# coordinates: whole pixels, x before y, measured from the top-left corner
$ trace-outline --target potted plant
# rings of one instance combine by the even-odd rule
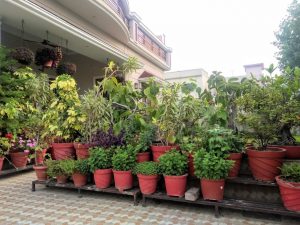
[[[86,159],[81,159],[79,160],[71,160],[73,163],[72,173],[72,177],[74,184],[75,187],[80,187],[86,185],[87,181],[87,175],[89,171],[89,167],[88,160]]]
[[[158,164],[157,162],[153,162],[145,161],[140,163],[139,163],[135,166],[134,171],[135,175],[136,173],[138,178],[139,184],[139,186],[141,190],[142,194],[153,194],[156,190],[158,180],[159,176],[159,169]]]
[[[73,165],[74,163],[70,160],[48,160],[46,161],[47,171],[47,175],[52,178],[56,178],[58,184],[65,184],[67,181],[68,177],[72,174],[73,170]]]
[[[90,170],[94,175],[94,179],[96,187],[100,189],[108,188],[110,186],[112,178],[112,150],[110,149],[106,149],[99,147],[95,147],[90,150],[90,156],[88,160],[88,165],[89,163]]]
[[[44,49],[39,49],[36,51],[35,60],[35,64],[38,66],[42,66],[48,68],[52,67],[53,63],[56,59],[56,55],[54,50],[49,48],[42,48]]]
[[[35,152],[33,156],[35,159],[35,164],[33,167],[36,173],[37,177],[37,179],[42,181],[47,179],[47,175],[46,170],[47,172],[47,167],[44,161],[46,154],[47,149],[42,146],[38,146],[38,145],[34,147]]]
[[[5,157],[5,155],[7,155],[11,146],[9,139],[6,137],[0,137],[0,172],[2,169]]]
[[[281,169],[281,175],[276,177],[276,181],[278,185],[280,190],[281,198],[286,209],[293,211],[300,212],[300,164],[296,162],[292,162],[294,163],[284,163]]]
[[[13,164],[16,168],[22,168],[26,167],[27,164],[29,159],[30,151],[32,148],[32,143],[33,143],[35,147],[36,142],[34,140],[28,139],[27,140],[24,136],[20,136],[14,141],[12,141],[12,147],[10,150],[9,155]]]
[[[230,170],[234,163],[232,160],[227,160],[217,155],[213,152],[206,152],[202,150],[196,151],[194,165],[195,163],[195,173],[198,178],[200,178],[201,189],[204,200],[214,200],[219,201],[223,200],[225,182],[225,178],[227,177]]]
[[[118,148],[112,158],[113,173],[114,175],[115,187],[120,191],[126,190],[127,189],[131,189],[133,186],[133,178],[132,171],[135,165],[136,161],[134,147],[129,145],[122,148]]]
[[[187,177],[188,157],[184,154],[183,154],[176,150],[171,150],[161,156],[159,160],[159,167],[160,171],[164,176],[165,183],[167,194],[167,195],[171,196],[175,196],[182,197],[186,191]]]
[[[77,69],[76,64],[69,62],[64,62],[66,63],[62,63],[57,66],[56,70],[56,74],[59,75],[67,74],[69,75],[73,75],[75,74]]]
[[[19,47],[17,48],[12,50],[11,53],[11,57],[20,63],[20,64],[27,65],[27,66],[31,64],[34,60],[34,54],[30,49],[23,47]]]

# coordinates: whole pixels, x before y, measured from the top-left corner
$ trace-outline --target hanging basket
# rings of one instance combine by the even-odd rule
[[[35,60],[35,64],[38,66],[43,66],[48,67],[48,66],[52,67],[53,65],[53,63],[56,59],[56,55],[53,49],[48,48],[44,48],[42,49],[38,49],[36,52]],[[50,66],[50,62],[52,62],[51,64]]]
[[[58,76],[59,75],[65,74],[74,75],[76,72],[77,68],[76,64],[69,62],[65,62],[67,63],[63,63],[57,66],[56,72]]]
[[[23,47],[19,47],[11,51],[11,57],[17,61],[19,63],[25,65],[30,65],[34,60],[34,54],[30,49]]]

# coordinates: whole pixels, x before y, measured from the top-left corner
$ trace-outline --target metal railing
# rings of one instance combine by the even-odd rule
[[[117,13],[122,20],[123,20],[127,27],[129,27],[129,23],[128,20],[125,15],[122,8],[118,3],[118,1],[112,0],[104,0],[104,1],[113,11]]]

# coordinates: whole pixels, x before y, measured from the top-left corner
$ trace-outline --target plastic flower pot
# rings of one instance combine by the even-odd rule
[[[152,145],[151,148],[153,157],[153,161],[158,162],[158,158],[162,155],[169,151],[173,149],[179,149],[179,146],[166,146]]]
[[[230,170],[229,173],[228,178],[236,178],[238,176],[241,165],[242,153],[230,153],[228,159],[228,160],[232,160],[234,161],[234,165],[233,166]]]
[[[276,181],[279,187],[282,201],[283,201],[284,207],[289,210],[292,211],[300,212],[300,183],[293,182],[289,182],[282,179],[281,178],[280,176],[276,176]]]
[[[278,146],[274,145],[274,146],[272,144],[272,147],[275,147],[281,148],[286,150],[286,154],[285,157],[291,159],[300,159],[300,148],[299,144],[298,146]]]
[[[74,184],[75,187],[81,187],[87,184],[87,175],[79,173],[74,173],[72,176],[72,177]]]
[[[248,158],[249,164],[250,169],[253,175],[256,180],[267,181],[274,181],[276,176],[279,175],[281,166],[283,161],[283,159],[285,156],[286,150],[280,148],[272,147],[268,147],[266,151],[260,151],[248,148],[247,151]]]
[[[75,158],[75,151],[73,143],[52,143],[53,153],[54,159],[56,160],[73,159]]]
[[[36,173],[37,179],[37,180],[42,181],[48,180],[47,179],[47,175],[46,170],[47,172],[47,166],[33,166],[34,169]]]
[[[224,179],[214,180],[210,179],[206,179],[202,178],[200,181],[201,189],[204,201],[205,200],[210,200],[219,201],[223,200],[224,192],[225,181]]]
[[[150,161],[150,152],[141,152],[143,153],[138,153],[136,157],[136,161],[139,163],[143,162]]]
[[[60,176],[56,176],[57,182],[59,184],[66,184],[67,182],[67,178],[69,178],[65,175],[58,175]]]
[[[47,152],[47,149],[41,149],[43,150],[39,150],[35,152],[36,156],[35,160],[36,162],[36,164],[43,164],[43,162]]]
[[[189,175],[194,177],[195,176],[194,171],[195,173],[194,163],[194,159],[192,154],[189,154],[188,157],[188,167]]]
[[[4,157],[0,157],[0,172],[2,170],[5,157],[4,159]]]
[[[184,196],[186,190],[187,180],[187,174],[180,176],[170,176],[164,175],[166,190],[168,196],[173,196],[180,197]]]
[[[89,156],[89,148],[92,147],[88,144],[74,143],[74,147],[76,152],[77,159],[87,159]]]
[[[8,154],[10,155],[13,165],[18,168],[22,168],[26,167],[28,160],[28,158],[29,152],[12,152]]]
[[[126,189],[131,189],[133,186],[133,176],[131,171],[119,171],[113,170],[115,186],[119,191],[128,190]]]
[[[94,179],[96,187],[96,188],[103,189],[108,188],[110,186],[112,178],[112,169],[96,169],[94,173]]]
[[[139,186],[141,190],[142,194],[152,194],[156,191],[158,179],[158,175],[147,175],[137,174],[138,179],[139,183]]]

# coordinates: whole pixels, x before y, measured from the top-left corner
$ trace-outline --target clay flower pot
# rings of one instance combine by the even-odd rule
[[[204,201],[205,200],[212,200],[219,201],[223,200],[224,192],[225,181],[224,179],[216,180],[206,179],[202,178],[200,181],[201,189]]]
[[[112,178],[112,169],[96,169],[94,173],[94,179],[96,187],[96,188],[103,189],[108,188],[110,186]]]
[[[43,164],[43,162],[47,152],[47,149],[41,149],[43,150],[39,150],[35,152],[36,156],[35,160],[36,162],[36,164]]]
[[[70,159],[74,159],[75,157],[75,151],[73,143],[52,143],[53,153],[54,159],[57,160]]]
[[[74,184],[75,187],[81,187],[87,184],[87,175],[79,173],[74,173],[72,176],[72,177]]]
[[[285,208],[292,211],[300,212],[300,183],[291,182],[285,181],[278,176],[276,176],[276,180],[280,190],[281,198],[283,202]]]
[[[284,149],[286,150],[286,154],[285,157],[291,159],[300,159],[300,148],[299,144],[298,146],[287,146],[289,145],[283,146],[279,146],[273,145],[270,147],[275,147]]]
[[[13,165],[18,168],[22,168],[26,167],[28,160],[28,158],[29,152],[12,152],[8,154],[10,155]]]
[[[188,167],[189,175],[194,177],[195,176],[194,172],[195,172],[194,164],[194,160],[193,155],[189,153],[188,158]]]
[[[2,170],[5,157],[4,159],[4,157],[0,157],[0,172]]]
[[[147,175],[137,174],[138,179],[139,183],[139,186],[141,190],[142,194],[153,194],[156,190],[158,179],[158,175]]]
[[[173,196],[180,197],[184,196],[186,190],[187,180],[187,174],[180,176],[170,176],[164,175],[166,190],[168,196]]]
[[[153,161],[158,162],[158,158],[162,155],[169,151],[173,149],[179,149],[179,146],[166,146],[152,145],[151,148],[153,157]]]
[[[65,175],[59,175],[61,176],[56,176],[57,182],[59,184],[66,184],[67,182],[67,178],[69,178]]]
[[[285,156],[286,150],[280,148],[272,147],[268,147],[266,151],[260,151],[248,148],[247,150],[249,165],[250,169],[253,175],[256,180],[267,181],[274,181],[276,176],[279,175],[281,166],[283,161],[283,159]]]
[[[47,179],[47,175],[46,170],[47,172],[47,166],[33,166],[34,169],[36,173],[37,179],[37,180],[42,181],[48,180]]]
[[[136,161],[139,163],[143,162],[150,161],[150,152],[141,152],[143,153],[138,153],[136,157]]]
[[[89,156],[89,148],[92,147],[88,144],[74,143],[74,147],[76,152],[77,159],[87,159]]]
[[[119,191],[128,190],[126,189],[131,189],[133,186],[133,176],[131,171],[119,171],[113,170],[115,185],[116,189],[118,189]]]
[[[234,161],[234,165],[233,166],[230,170],[229,173],[228,178],[236,178],[238,176],[241,165],[242,153],[230,153],[228,159],[228,160],[232,160]]]

